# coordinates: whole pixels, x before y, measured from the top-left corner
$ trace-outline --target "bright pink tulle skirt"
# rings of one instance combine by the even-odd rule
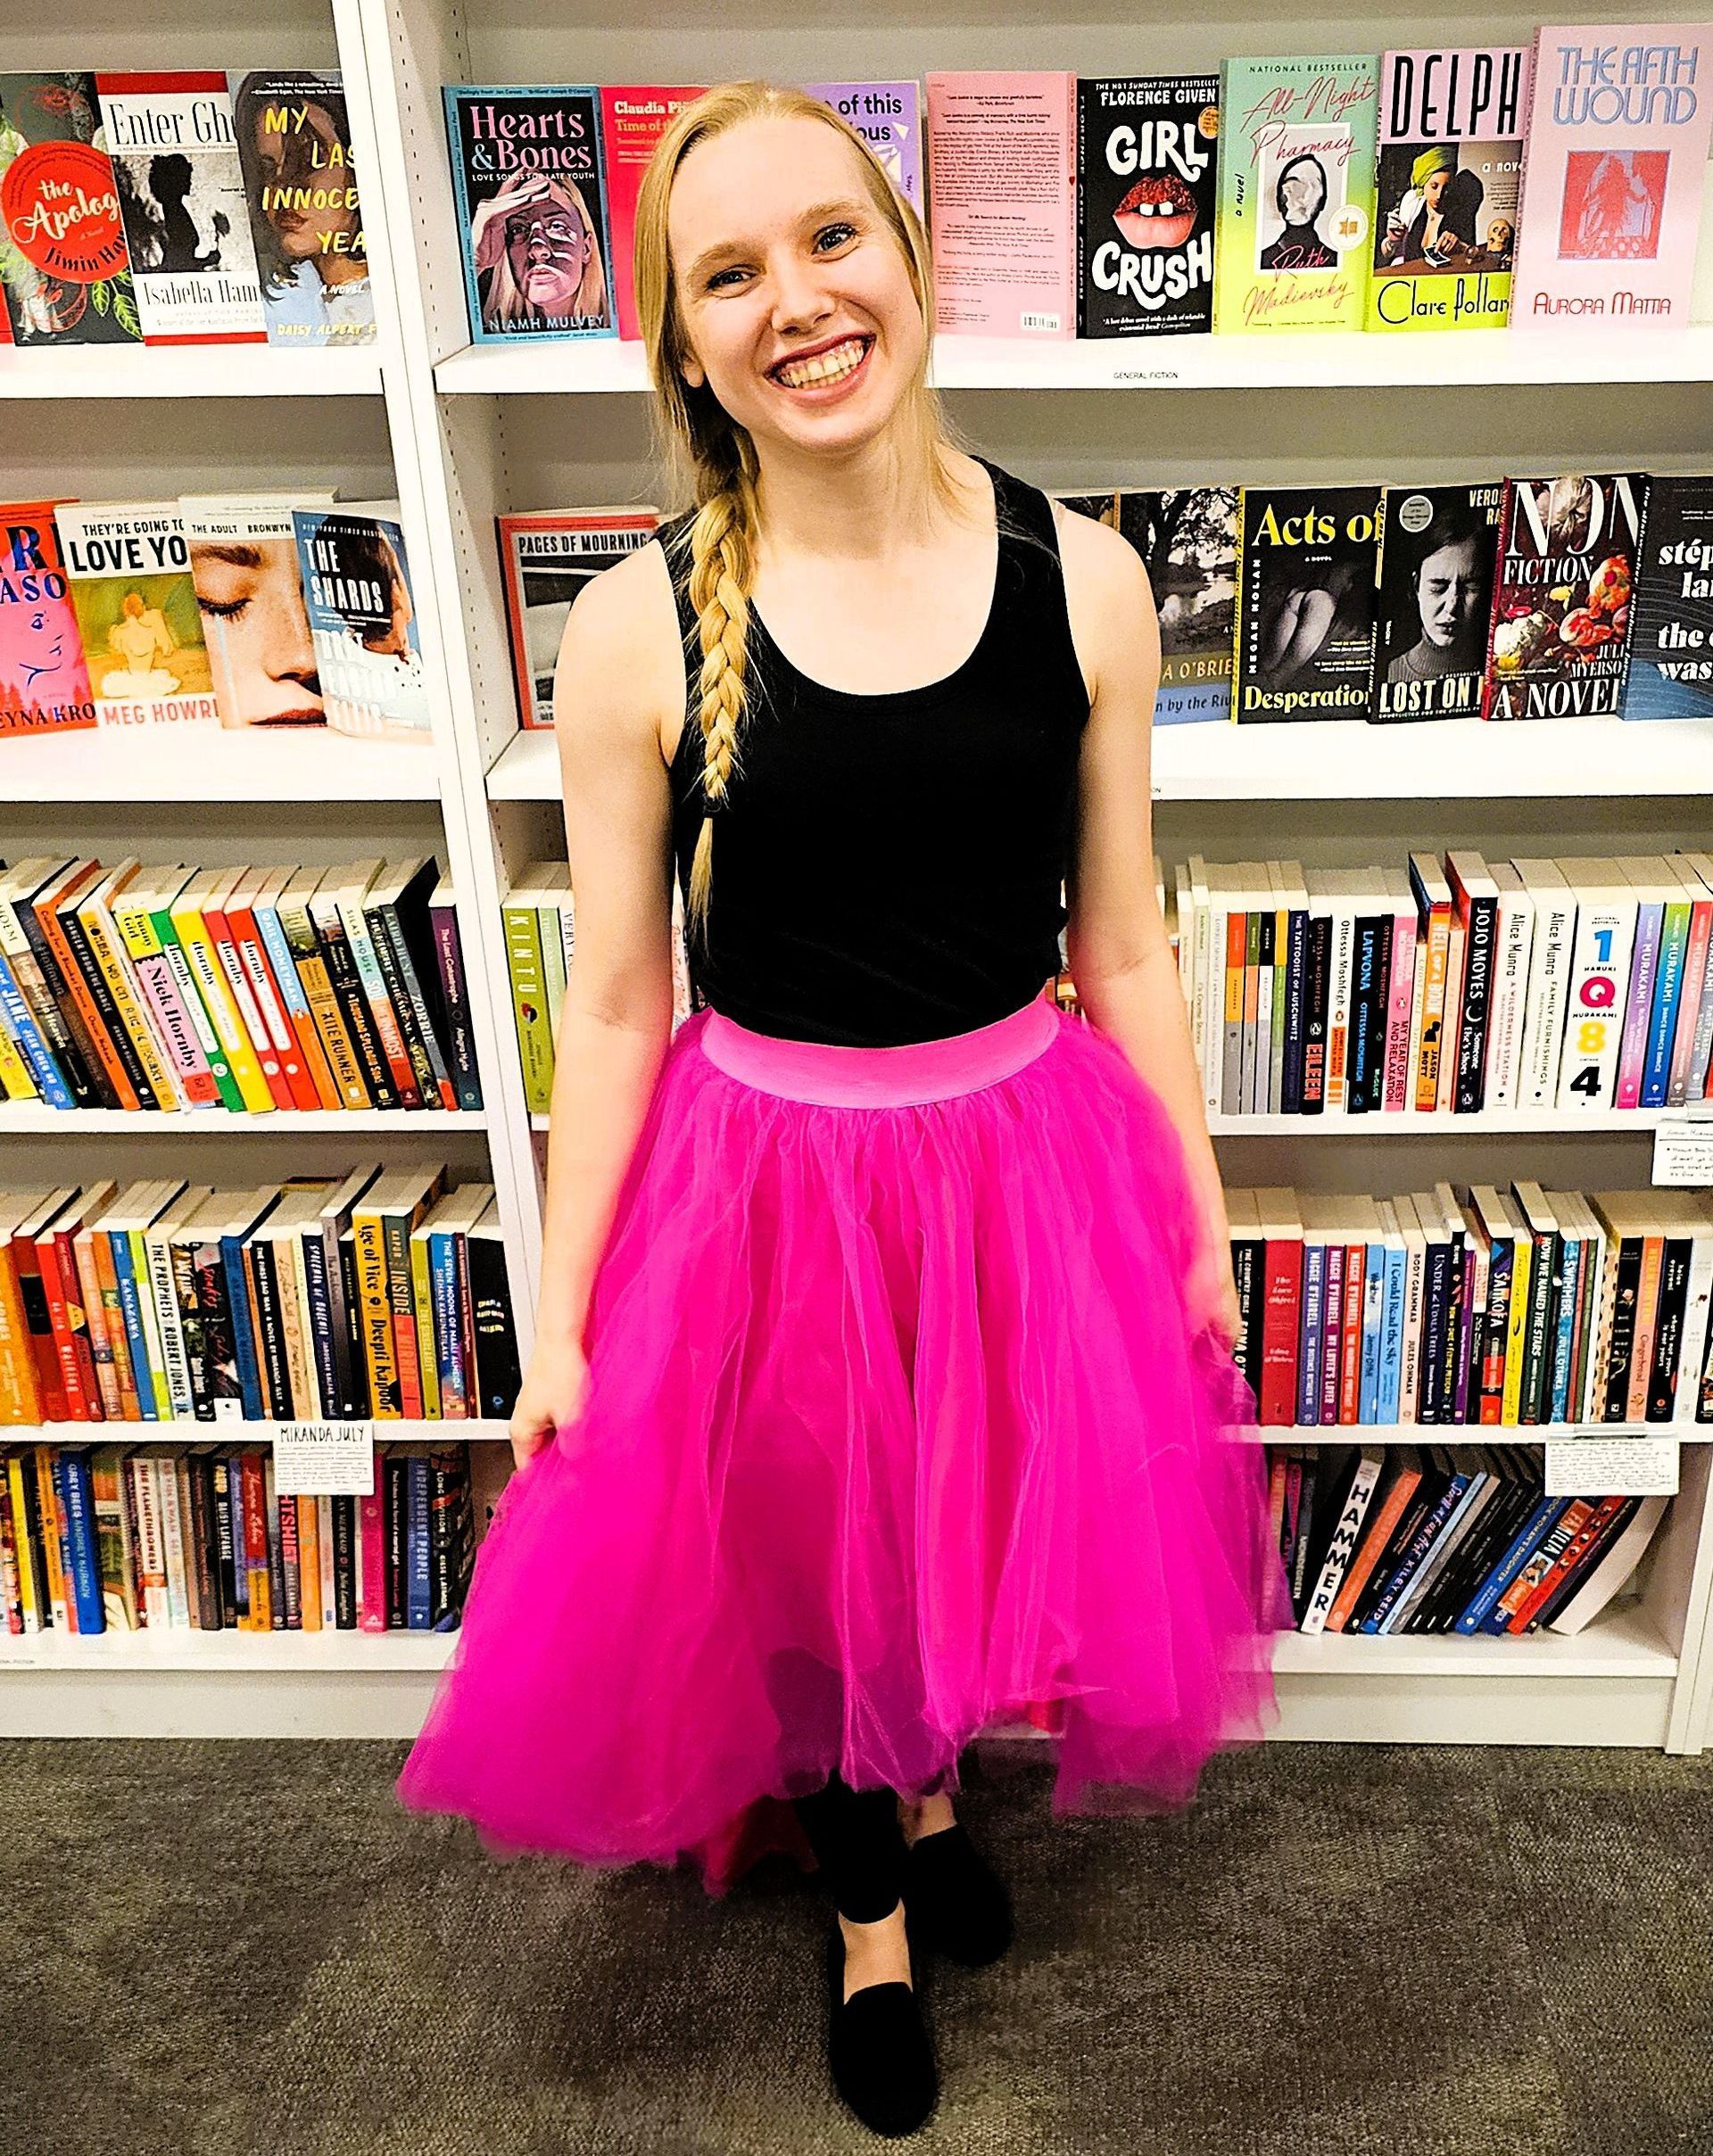
[[[903,1048],[860,1049],[772,1039],[704,1010],[679,1028],[650,1105],[591,1300],[583,1410],[507,1485],[478,1557],[455,1650],[396,1788],[410,1807],[468,1817],[494,1854],[544,1850],[599,1865],[695,1855],[717,1887],[752,1806],[818,1788],[834,1768],[854,1787],[956,1788],[959,1752],[992,1726],[1047,1719],[1056,1732],[1056,1812],[1150,1811],[1184,1805],[1216,1748],[1263,1737],[1274,1716],[1270,1634],[1291,1621],[1250,1396],[1227,1357],[1188,1335],[1181,1286],[1195,1238],[1179,1144],[1163,1109],[1110,1039],[1042,999],[980,1031]]]

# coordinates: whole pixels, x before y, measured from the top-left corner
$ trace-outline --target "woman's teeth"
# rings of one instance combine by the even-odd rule
[[[861,363],[867,349],[865,339],[852,338],[811,358],[780,364],[774,371],[775,379],[788,388],[798,389],[835,383],[853,373]]]

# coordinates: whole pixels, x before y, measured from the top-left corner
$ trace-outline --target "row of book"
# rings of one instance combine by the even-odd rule
[[[377,1447],[374,1488],[368,1496],[308,1496],[277,1491],[272,1448],[252,1441],[233,1444],[170,1442],[93,1446],[36,1444],[0,1446],[0,1598],[6,1633],[193,1631],[447,1631],[458,1625],[477,1547],[498,1498],[499,1446],[423,1450],[393,1443]]]
[[[1473,849],[1409,855],[1407,867],[1323,871],[1290,861],[1210,863],[1197,855],[1175,869],[1166,909],[1209,1111],[1225,1115],[1410,1114],[1676,1108],[1713,1096],[1713,854],[1515,860],[1492,863]]]
[[[450,1185],[443,1166],[383,1170],[367,1162],[343,1177],[316,1176],[236,1191],[170,1178],[0,1194],[0,1424],[352,1419],[459,1420],[508,1417],[519,1385],[518,1351],[492,1184]]]
[[[1317,1446],[1273,1448],[1270,1459],[1270,1499],[1298,1629],[1305,1633],[1529,1635],[1542,1629],[1575,1635],[1634,1582],[1668,1504],[1661,1496],[1546,1496],[1539,1458],[1519,1445],[1463,1445]]]
[[[1255,1394],[1262,1426],[1651,1424],[1682,1426],[1713,1421],[1708,1351],[1713,1287],[1713,1198],[1677,1190],[1581,1194],[1519,1180],[1505,1189],[1450,1185],[1383,1200],[1271,1188],[1231,1190],[1227,1196],[1242,1327],[1235,1359]]]
[[[167,1112],[205,1109],[260,1115],[279,1111],[478,1110],[482,1103],[466,977],[451,888],[431,856],[390,863],[376,858],[326,869],[161,866],[42,856],[0,870],[0,1094],[67,1112],[91,1107]]]
[[[1676,24],[1542,27],[1528,45],[1234,58],[1190,74],[1084,78],[1062,71],[935,72],[916,80],[805,85],[849,120],[918,212],[928,203],[939,331],[1048,339],[1310,330],[1401,330],[1687,320],[1713,110],[1696,87],[1713,62],[1713,27]],[[639,334],[632,268],[638,189],[654,145],[699,86],[447,87],[446,116],[472,337],[478,343]]]
[[[161,72],[0,72],[0,215],[8,244],[0,258],[0,343],[37,349],[77,344],[271,343],[297,350],[372,343],[376,333],[373,298],[345,98],[339,72],[322,70]]]
[[[0,739],[106,727],[189,726],[259,727],[329,730],[373,740],[429,743],[433,718],[397,501],[338,504],[331,490],[199,495],[159,501],[90,503],[50,500],[0,505]]]

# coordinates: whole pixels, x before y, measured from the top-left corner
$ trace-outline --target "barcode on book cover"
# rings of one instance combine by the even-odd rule
[[[1062,326],[1062,317],[1057,313],[1024,310],[1020,315],[1020,326],[1026,331],[1060,332]]]

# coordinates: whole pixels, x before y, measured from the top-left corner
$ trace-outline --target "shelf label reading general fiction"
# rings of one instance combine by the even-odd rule
[[[1626,1436],[1596,1426],[1545,1441],[1544,1490],[1545,1496],[1675,1495],[1679,1488],[1679,1441],[1673,1437]]]
[[[277,1491],[282,1495],[368,1495],[374,1493],[374,1421],[319,1421],[277,1422],[271,1425]]]
[[[1655,1128],[1651,1177],[1653,1186],[1699,1188],[1713,1186],[1713,1103],[1705,1110],[1693,1110],[1663,1118]]]

